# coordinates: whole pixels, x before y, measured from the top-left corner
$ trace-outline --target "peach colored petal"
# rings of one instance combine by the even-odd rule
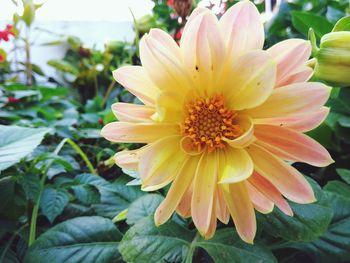
[[[313,139],[303,134],[283,127],[268,125],[255,125],[255,135],[258,140],[255,142],[277,156],[285,160],[301,162],[307,163],[314,166],[320,167],[324,167],[334,162],[326,149]]]
[[[330,109],[326,107],[323,107],[318,110],[314,111],[307,114],[301,114],[289,115],[285,117],[253,119],[254,124],[265,124],[272,125],[289,128],[301,132],[306,132],[311,130],[319,126],[326,118],[328,114]]]
[[[216,187],[217,194],[215,195],[217,196],[216,203],[216,211],[217,217],[222,223],[227,224],[229,221],[229,212],[226,205],[224,197],[222,192],[221,187]]]
[[[191,20],[186,27],[186,29],[183,33],[180,45],[183,56],[184,62],[190,75],[195,83],[198,90],[202,95],[210,95],[216,92],[217,82],[220,78],[224,60],[225,58],[225,50],[223,41],[220,34],[218,34],[218,21],[214,14],[204,11]]]
[[[236,149],[229,147],[226,149],[222,150],[218,153],[219,159],[218,175],[219,177],[219,184],[228,183],[236,183],[245,180],[252,174],[254,167],[253,163],[250,157],[246,151],[242,149]]]
[[[235,139],[229,140],[231,139],[224,138],[223,140],[228,143],[231,147],[236,148],[244,148],[255,141],[254,132],[254,126],[252,121],[249,117],[242,115],[238,118],[238,123],[242,130],[243,130],[243,134]]]
[[[271,213],[274,207],[274,203],[265,196],[259,191],[251,184],[248,181],[247,183],[247,187],[250,198],[253,204],[255,209],[261,213],[266,214]]]
[[[176,210],[176,212],[184,218],[187,218],[191,216],[191,203],[193,191],[193,181],[189,187],[188,187],[183,196]]]
[[[262,147],[255,144],[251,144],[247,149],[248,152],[253,160],[255,166],[255,170],[264,177],[272,183],[282,194],[290,200],[299,203],[303,204],[310,203],[316,201],[313,191],[307,180],[297,170],[280,159]]]
[[[232,218],[234,222],[237,232],[241,239],[248,243],[252,244],[256,233],[256,221],[255,214],[252,202],[251,202],[245,181],[237,183],[229,184],[223,184],[222,189],[224,197]]]
[[[144,35],[140,42],[140,56],[142,65],[152,80],[160,90],[178,92],[180,95],[185,93],[192,87],[191,82],[183,64],[180,49],[170,35],[158,29],[152,29],[149,34]]]
[[[168,192],[164,200],[157,209],[155,213],[155,223],[157,226],[166,222],[171,216],[180,202],[187,189],[190,185],[194,177],[197,166],[198,165],[199,157],[192,157],[187,160],[179,171]]]
[[[147,191],[153,191],[161,188],[173,181],[176,175],[179,171],[183,165],[187,158],[188,157],[180,152],[179,146],[180,136],[171,136],[159,140],[150,145],[145,149],[140,157],[139,166],[139,171],[142,183],[142,190]]]
[[[292,216],[293,216],[293,212],[288,203],[283,197],[280,193],[278,189],[266,179],[260,175],[256,172],[254,172],[252,176],[248,179],[248,182],[253,186],[261,193],[266,197],[272,201],[281,211],[287,215]]]
[[[254,118],[265,118],[284,117],[289,115],[302,114],[307,114],[318,110],[325,104],[329,97],[331,88],[321,83],[311,82],[307,83],[297,83],[275,89],[269,98],[261,105],[255,108],[244,111],[244,113]]]
[[[227,98],[227,102],[230,107],[235,110],[241,110],[256,107],[262,104],[271,94],[275,85],[276,75],[276,65],[271,56],[266,51],[258,50],[254,51],[251,51],[240,57],[238,59],[234,64],[232,70],[227,73],[227,75],[222,77],[228,81],[225,85],[224,93]]]
[[[156,99],[159,94],[159,89],[152,83],[143,67],[139,66],[125,66],[113,71],[113,75],[116,81],[117,81],[127,89],[131,93],[137,97],[143,102],[147,105],[153,105]]]
[[[306,65],[306,63],[309,58],[311,54],[311,46],[310,42],[300,39],[289,39],[278,43],[267,50],[274,58],[277,63],[277,80],[276,87],[279,87],[289,78],[301,67]]]
[[[204,234],[204,238],[208,240],[209,239],[213,237],[215,233],[217,225],[216,207],[216,202],[213,203],[213,208],[211,216],[210,224],[208,229],[206,233]],[[216,199],[215,197],[214,199]]]
[[[142,153],[148,146],[145,146],[135,150],[126,150],[119,152],[114,155],[114,159],[117,165],[125,169],[134,171],[138,170],[138,166],[140,157]]]
[[[264,42],[264,30],[260,15],[257,9],[254,4],[249,1],[241,1],[226,11],[224,15],[220,18],[219,24],[228,52],[228,60],[233,61],[240,55],[246,52],[251,50],[262,49]]]
[[[200,234],[204,236],[208,230],[210,226],[211,220],[211,215],[213,212],[214,195],[216,190],[217,174],[217,155],[214,153],[203,153],[198,165],[195,176],[193,188],[193,192],[191,204],[191,212],[193,221]]]
[[[128,143],[148,143],[153,142],[161,138],[168,136],[179,134],[179,129],[178,125],[166,123],[140,123],[118,122],[112,122],[103,127],[101,131],[101,135],[108,140],[113,142]]]
[[[303,82],[307,82],[312,77],[313,73],[313,69],[307,66],[303,66],[295,72],[291,73],[290,74],[290,75],[286,77],[278,83],[275,87],[276,88],[283,86],[289,85],[295,83]]]
[[[111,107],[114,114],[117,118],[119,121],[126,122],[152,122],[151,117],[154,113],[156,109],[152,106],[148,106],[135,104],[123,103],[114,103]]]

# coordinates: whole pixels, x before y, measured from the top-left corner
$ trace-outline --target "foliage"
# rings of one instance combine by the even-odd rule
[[[133,149],[137,145],[123,144],[112,145],[100,138],[100,130],[104,124],[115,120],[109,106],[115,102],[137,102],[135,98],[113,81],[110,72],[125,63],[139,64],[137,40],[152,27],[159,27],[171,33],[178,41],[183,25],[173,7],[165,0],[155,1],[153,14],[135,22],[136,39],[134,43],[114,41],[107,43],[102,51],[87,47],[75,36],[66,36],[58,42],[66,41],[69,48],[63,59],[47,62],[50,66],[56,68],[63,80],[57,79],[40,83],[35,78],[40,72],[31,62],[22,64],[21,72],[11,72],[9,57],[0,69],[0,112],[0,262],[175,262],[291,262],[310,262],[321,263],[350,262],[350,88],[334,87],[328,105],[332,109],[325,123],[308,134],[328,148],[336,162],[332,166],[320,169],[297,163],[293,164],[305,174],[312,184],[318,201],[309,205],[290,204],[294,212],[294,217],[287,217],[276,208],[270,215],[258,215],[258,233],[254,245],[247,245],[239,239],[231,222],[227,226],[218,222],[218,229],[213,239],[205,240],[198,236],[190,219],[184,219],[175,214],[166,224],[156,228],[153,221],[154,211],[166,194],[166,189],[153,194],[140,191],[138,173],[120,169],[112,164],[114,152],[128,148]],[[339,19],[349,13],[349,2],[329,0],[316,1],[296,0],[282,2],[280,9],[266,25],[267,47],[280,40],[295,37],[307,38],[309,27],[313,27],[318,41],[323,34],[328,33]],[[15,16],[14,21],[20,35],[20,27],[30,27],[34,20],[36,6],[30,1],[24,1],[25,11],[22,17]],[[30,86],[16,82],[18,75],[29,71]],[[338,23],[335,30],[349,30],[347,17]],[[226,1],[226,8],[237,1]],[[260,3],[259,10],[264,9]]]

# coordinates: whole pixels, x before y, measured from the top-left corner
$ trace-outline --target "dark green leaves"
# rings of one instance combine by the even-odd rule
[[[121,238],[121,234],[110,220],[100,217],[95,216],[91,217],[80,217],[69,220],[57,225],[46,232],[39,237],[30,248],[27,252],[24,263],[61,263],[63,262],[78,263],[82,262],[87,263],[99,263],[118,262],[120,258],[118,250],[118,242]]]
[[[331,31],[333,27],[332,23],[329,22],[326,18],[309,12],[297,11],[293,11],[292,14],[292,21],[293,25],[298,31],[306,36],[307,36],[309,29],[309,28],[313,28],[315,33],[318,38],[320,38],[325,34]]]
[[[4,170],[14,164],[19,162],[22,158],[26,156],[30,153],[40,144],[46,133],[50,132],[50,129],[44,128],[40,128],[36,129],[32,128],[27,128],[16,126],[8,126],[0,125],[0,171]]]
[[[43,192],[41,198],[41,202],[40,204],[42,212],[49,220],[52,223],[58,215],[60,215],[63,211],[63,210],[68,203],[69,199],[67,192],[63,190],[58,190],[51,188],[45,188]]]
[[[124,236],[119,246],[120,253],[122,254],[123,258],[126,262],[139,262],[137,263],[161,262],[166,257],[175,251],[184,246],[185,250],[188,248],[194,236],[195,235],[188,230],[171,221],[157,228],[154,224],[153,220],[153,216],[151,216],[141,220],[128,230]]]
[[[250,245],[243,242],[239,237],[233,228],[225,228],[217,231],[215,235],[212,239],[208,240],[201,239],[196,242],[196,246],[200,247],[206,250],[213,259],[215,263],[224,263],[228,262],[233,263],[250,262],[271,263],[273,262],[278,262],[271,252],[265,248],[259,245]]]

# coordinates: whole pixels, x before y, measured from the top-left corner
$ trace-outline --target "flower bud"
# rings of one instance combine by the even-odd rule
[[[320,43],[320,49],[316,52],[315,57],[317,60],[315,68],[315,75],[316,77],[325,81],[332,85],[337,86],[350,86],[350,32],[344,31],[340,31],[338,32],[332,32],[323,36]]]

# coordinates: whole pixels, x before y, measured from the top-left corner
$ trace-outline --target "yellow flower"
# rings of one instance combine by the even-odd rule
[[[297,39],[286,40],[263,52],[264,32],[257,8],[250,1],[242,1],[230,8],[219,21],[207,8],[196,8],[187,22],[179,47],[168,34],[158,29],[151,30],[140,42],[140,54],[142,66],[126,66],[115,71],[114,76],[124,87],[140,99],[145,105],[117,103],[111,107],[120,122],[110,123],[103,128],[102,135],[107,139],[114,142],[143,143],[147,145],[137,150],[118,152],[115,157],[116,163],[123,168],[139,171],[144,191],[154,191],[172,183],[167,195],[155,214],[155,223],[159,225],[167,221],[175,210],[184,217],[192,216],[193,221],[201,235],[209,239],[215,232],[217,219],[227,224],[231,215],[240,238],[252,244],[256,231],[255,209],[262,213],[270,213],[275,205],[288,215],[294,214],[283,196],[296,203],[310,203],[315,201],[314,194],[306,179],[284,160],[303,162],[318,166],[326,166],[333,161],[327,151],[315,141],[303,134],[319,125],[329,112],[323,105],[329,97],[330,89],[322,83],[306,83],[313,71],[305,65],[312,51],[309,42]]]

